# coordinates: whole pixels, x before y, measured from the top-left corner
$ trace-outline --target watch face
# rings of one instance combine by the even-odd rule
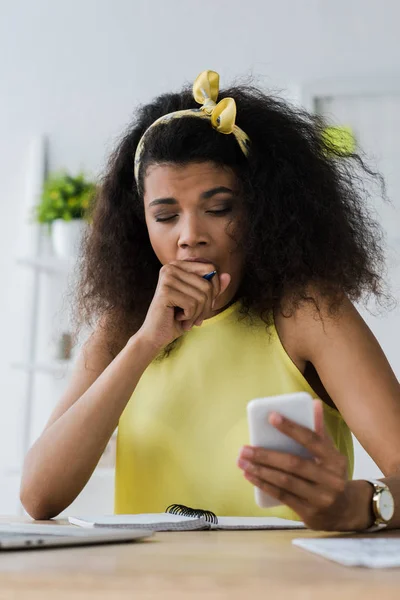
[[[394,502],[392,494],[386,490],[383,490],[379,496],[378,505],[379,511],[381,516],[385,521],[389,521],[392,517],[394,513]]]

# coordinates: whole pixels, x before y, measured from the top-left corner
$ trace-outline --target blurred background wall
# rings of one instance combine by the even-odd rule
[[[31,276],[16,265],[16,258],[27,249],[26,181],[31,143],[41,133],[49,138],[49,169],[66,168],[74,172],[81,168],[94,175],[100,173],[116,139],[130,119],[136,105],[164,91],[180,87],[206,68],[221,73],[222,86],[235,78],[254,75],[256,83],[264,88],[279,91],[292,102],[301,103],[305,85],[322,79],[389,78],[398,81],[400,74],[399,22],[400,6],[397,0],[279,0],[201,0],[71,0],[64,2],[57,0],[0,0],[0,375],[1,393],[0,416],[0,473],[14,473],[13,478],[4,479],[0,497],[0,513],[13,512],[17,501],[18,471],[21,460],[21,427],[27,375],[10,366],[26,354]],[[33,437],[37,436],[57,398],[59,388],[43,385],[43,391],[35,401],[38,406]],[[49,314],[58,307],[51,305],[44,308]]]

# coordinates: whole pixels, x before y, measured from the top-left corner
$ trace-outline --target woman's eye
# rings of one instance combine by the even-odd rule
[[[217,210],[210,210],[206,212],[217,216],[221,216],[228,213],[232,211],[232,207],[225,207],[225,208]],[[167,222],[171,221],[177,217],[177,215],[173,215],[169,217],[155,217],[155,221],[158,222]]]
[[[176,217],[176,215],[173,215],[173,216],[165,218],[156,217],[156,219],[155,217],[156,222],[165,222],[170,221]]]
[[[232,208],[230,207],[226,207],[226,208],[218,210],[211,211],[207,211],[212,214],[218,215],[222,215],[232,211]]]

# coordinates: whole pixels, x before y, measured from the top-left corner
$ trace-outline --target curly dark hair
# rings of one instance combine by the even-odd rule
[[[239,290],[243,314],[256,310],[268,326],[273,311],[282,309],[284,299],[290,298],[293,307],[309,297],[310,283],[317,283],[320,296],[328,298],[333,311],[342,293],[355,302],[371,294],[379,298],[383,293],[384,256],[381,230],[367,207],[368,194],[363,183],[366,177],[378,178],[384,189],[382,178],[370,169],[360,154],[343,157],[324,134],[326,124],[322,119],[251,86],[238,86],[221,92],[219,98],[233,97],[237,105],[237,123],[248,135],[251,141],[249,157],[245,157],[233,135],[222,135],[214,130],[208,121],[188,117],[171,121],[153,128],[146,138],[138,185],[134,177],[134,154],[141,136],[158,117],[174,111],[198,107],[188,87],[177,93],[164,94],[138,110],[136,119],[122,138],[111,157],[91,210],[92,223],[82,248],[80,275],[75,304],[77,328],[86,323],[106,322],[111,348],[114,339],[115,352],[142,324],[156,288],[160,265],[151,246],[144,217],[143,198],[143,182],[148,165],[166,163],[184,164],[208,161],[233,168],[240,184],[247,218],[244,235],[245,269]]]

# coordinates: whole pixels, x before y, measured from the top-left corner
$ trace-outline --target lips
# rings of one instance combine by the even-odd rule
[[[188,259],[184,259],[184,261],[189,262],[198,262],[202,263],[213,264],[211,260],[200,258],[186,258]]]

